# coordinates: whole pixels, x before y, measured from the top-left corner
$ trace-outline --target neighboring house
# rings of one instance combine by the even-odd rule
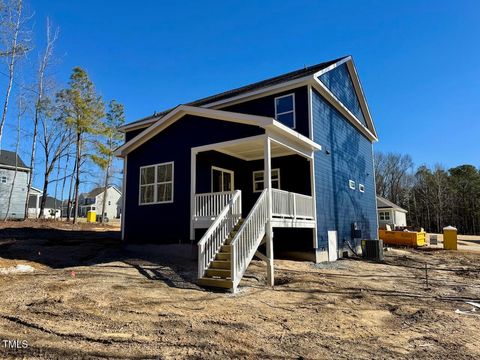
[[[40,213],[40,208],[43,196],[42,195],[42,191],[33,187],[32,186],[29,198],[28,209],[28,218],[38,218]],[[62,217],[61,216],[62,201],[49,196],[47,196],[45,201],[44,212],[44,218],[49,219],[58,218]]]
[[[395,227],[403,227],[407,226],[406,218],[407,210],[404,209],[390,201],[382,197],[377,196],[377,207],[378,213],[379,225],[390,225],[393,231]]]
[[[268,282],[273,285],[273,252],[290,251],[309,253],[315,261],[334,260],[360,245],[360,239],[378,239],[372,143],[378,139],[352,58],[348,56],[295,71],[173,108],[126,125],[122,129],[126,134],[126,143],[115,152],[124,159],[124,203],[122,221],[122,238],[129,242],[179,243],[198,240],[199,284],[236,289],[252,257],[256,255],[268,263]],[[264,242],[267,246],[267,256],[257,251]]]
[[[93,210],[100,216],[103,207],[104,187],[99,187],[94,189],[88,193],[83,193],[79,195],[79,217],[86,217],[88,211]],[[107,203],[105,209],[105,216],[109,219],[113,219],[119,217],[121,210],[121,192],[114,186],[109,186],[107,189]]]
[[[20,157],[14,152],[4,150],[0,150],[0,219],[4,219],[8,208],[8,213],[7,218],[12,219],[23,219],[25,216],[25,208],[27,192],[28,181],[30,173],[30,169],[25,164]],[[9,208],[8,205],[13,184],[13,190]],[[15,169],[17,170],[16,175],[15,174]]]

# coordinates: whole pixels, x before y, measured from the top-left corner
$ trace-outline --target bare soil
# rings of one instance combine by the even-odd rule
[[[188,245],[155,246],[151,245],[122,246],[116,229],[83,224],[73,229],[70,224],[9,223],[0,225],[0,268],[22,264],[34,266],[35,272],[0,275],[0,358],[68,359],[73,358],[163,358],[167,359],[196,358],[221,359],[229,358],[382,359],[480,359],[480,308],[476,313],[456,314],[456,308],[468,312],[473,308],[464,301],[480,301],[480,253],[460,251],[394,249],[387,251],[384,264],[355,259],[348,259],[326,264],[276,260],[276,284],[274,288],[265,287],[266,268],[262,262],[255,260],[249,268],[237,294],[204,290],[195,284],[195,249]],[[19,340],[17,349],[4,345],[3,340]],[[429,288],[425,280],[425,263],[428,267]]]

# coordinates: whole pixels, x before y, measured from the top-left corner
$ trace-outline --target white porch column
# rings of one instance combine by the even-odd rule
[[[196,161],[197,151],[192,149],[191,152],[191,201],[190,208],[191,206],[190,227],[190,240],[193,242],[195,239],[195,235],[194,224],[193,220],[195,209],[195,204],[196,182]]]
[[[273,232],[271,220],[272,220],[272,207],[271,164],[271,141],[267,134],[265,139],[264,158],[264,188],[267,189],[267,216],[266,233],[267,263],[267,281],[269,286],[274,286],[274,267],[273,244]]]
[[[314,154],[312,151],[311,158],[309,159],[310,171],[311,190],[311,194],[313,201],[313,214],[315,222],[315,226],[313,230],[313,245],[314,249],[318,249],[317,227],[317,219],[316,198],[316,194],[315,173],[314,158]]]

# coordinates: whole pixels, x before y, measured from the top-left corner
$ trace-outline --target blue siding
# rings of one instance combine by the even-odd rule
[[[322,145],[323,149],[315,154],[315,170],[318,242],[320,249],[327,249],[327,230],[338,230],[339,248],[346,245],[345,240],[351,240],[351,224],[356,221],[362,232],[362,239],[377,238],[377,222],[373,160],[373,150],[371,142],[366,138],[318,93],[314,90],[312,100],[314,141]],[[356,181],[356,190],[351,190],[348,183],[350,179]],[[365,184],[365,192],[361,193],[358,189],[358,184]]]
[[[366,126],[366,122],[357,97],[346,63],[344,63],[325,73],[318,78],[345,106],[347,108]]]
[[[222,110],[237,112],[247,114],[271,117],[275,117],[275,108],[274,99],[276,97],[293,93],[295,94],[295,106],[296,126],[295,130],[304,136],[309,137],[309,127],[308,104],[308,90],[306,86],[305,86],[271,95],[248,101],[222,108]]]
[[[189,240],[190,212],[190,176],[191,148],[203,145],[262,134],[264,130],[258,127],[198,117],[187,115],[130,153],[127,159],[127,177],[126,202],[124,211],[125,225],[125,240],[133,242],[169,243],[176,242],[184,242]],[[167,204],[138,205],[139,193],[139,170],[140,166],[150,165],[174,160],[174,202]]]

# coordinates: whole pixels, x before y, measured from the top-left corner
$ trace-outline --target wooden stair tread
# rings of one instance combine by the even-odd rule
[[[205,277],[212,277],[229,278],[231,277],[231,270],[229,269],[218,269],[208,268],[205,273]]]
[[[233,284],[232,280],[224,279],[220,279],[203,277],[197,280],[198,284],[202,286],[213,287],[230,289],[233,288]]]

